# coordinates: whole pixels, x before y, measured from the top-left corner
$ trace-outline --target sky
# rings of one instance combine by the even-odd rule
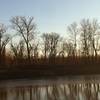
[[[76,22],[80,22],[83,18],[98,18],[96,19],[100,20],[100,0],[0,0],[0,23],[4,23],[4,24],[8,25],[10,24],[9,20],[13,17],[11,16],[33,16],[36,24],[37,26],[37,30],[42,33],[47,32],[56,32],[62,35],[66,34],[67,32],[66,33],[67,26],[76,21]]]

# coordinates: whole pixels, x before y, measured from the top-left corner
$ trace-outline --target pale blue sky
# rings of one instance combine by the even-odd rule
[[[0,0],[0,22],[7,24],[9,24],[9,21],[12,16],[20,15],[25,16],[34,16],[36,24],[37,24],[38,31],[43,32],[55,32],[63,34],[67,32],[66,31],[67,25],[68,25],[75,21],[78,22],[83,18],[98,18],[96,19],[100,20],[100,0]]]

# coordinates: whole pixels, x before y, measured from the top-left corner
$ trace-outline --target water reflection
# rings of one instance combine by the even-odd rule
[[[58,86],[58,84],[38,86],[36,85],[34,86],[30,85],[32,86],[27,86],[19,87],[21,86],[15,87],[9,87],[5,88],[0,87],[0,100],[100,100],[100,84],[98,83],[81,83],[75,84],[77,83],[73,84],[75,83],[71,84],[59,84]]]

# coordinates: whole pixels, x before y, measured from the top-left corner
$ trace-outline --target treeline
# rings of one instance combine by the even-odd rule
[[[68,26],[67,28],[66,37],[61,37],[60,34],[54,32],[38,34],[36,27],[36,24],[33,17],[28,17],[18,16],[14,16],[16,17],[12,17],[10,21],[11,24],[8,26],[3,25],[5,24],[0,24],[0,64],[17,64],[35,63],[56,63],[56,64],[61,62],[62,63],[79,63],[80,61],[82,62],[86,60],[90,61],[99,62],[100,48],[100,25],[97,19],[84,19],[82,20],[78,23],[75,22]],[[13,31],[13,34],[11,34],[12,32],[10,31]],[[9,26],[9,30],[8,28]]]

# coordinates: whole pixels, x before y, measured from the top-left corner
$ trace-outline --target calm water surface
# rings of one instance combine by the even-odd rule
[[[53,79],[46,79],[36,80],[30,79],[14,80],[0,81],[0,100],[100,100],[100,75],[94,75],[96,76],[91,75],[89,76],[75,76],[61,77],[57,77]]]

